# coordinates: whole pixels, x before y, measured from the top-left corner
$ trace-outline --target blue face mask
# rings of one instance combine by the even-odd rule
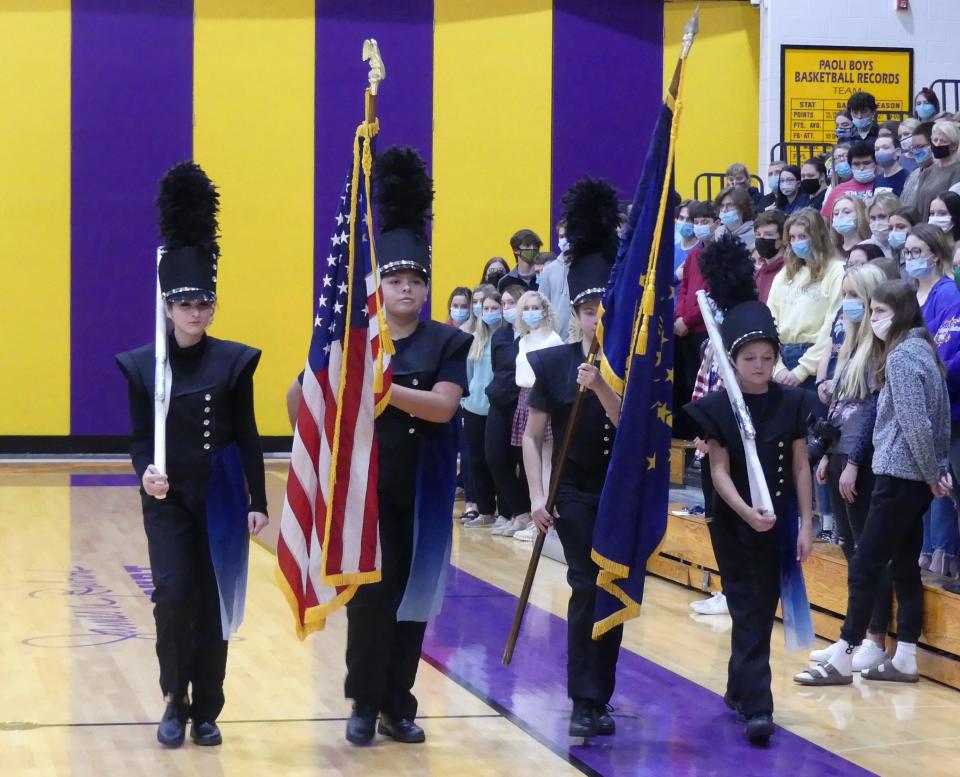
[[[740,222],[740,213],[736,210],[720,212],[719,216],[720,220],[723,225],[728,228],[732,228]]]
[[[535,310],[523,311],[522,318],[523,322],[530,328],[537,328],[542,321],[544,317],[543,311]]]
[[[899,250],[902,249],[908,236],[908,233],[904,231],[891,231],[888,237],[888,241],[891,248]]]
[[[712,229],[710,225],[694,225],[694,233],[697,238],[702,241],[710,238],[712,233]]]
[[[876,161],[880,166],[885,168],[891,166],[896,160],[896,156],[895,152],[879,151],[876,154]]]
[[[927,258],[911,258],[906,261],[905,265],[905,269],[910,278],[917,279],[922,278],[929,274],[932,269],[932,266]]]
[[[867,129],[871,125],[873,121],[872,117],[858,117],[856,118],[852,118],[851,120],[857,130],[862,130]]]
[[[846,217],[838,216],[833,219],[832,224],[833,228],[842,235],[846,235],[852,232],[856,227],[856,223],[852,217]]]
[[[482,314],[482,319],[485,324],[490,327],[498,326],[501,322],[503,318],[501,312],[488,312]]]
[[[771,193],[778,191],[779,187],[779,176],[769,176],[767,182],[768,188]]]
[[[798,259],[805,260],[809,255],[811,251],[811,243],[809,239],[801,239],[803,240],[798,240],[791,243],[791,249]]]
[[[876,176],[875,169],[864,169],[862,170],[857,170],[853,172],[853,177],[858,183],[865,184],[873,182]]]
[[[931,159],[931,152],[928,147],[912,150],[913,159],[920,165],[924,164]]]
[[[936,112],[935,106],[929,103],[923,103],[916,106],[916,114],[921,121],[926,121],[933,117]]]
[[[835,169],[838,177],[842,179],[849,179],[852,175],[852,168],[847,161],[836,163]]]
[[[864,301],[851,299],[842,301],[842,309],[844,318],[854,323],[857,323],[863,320],[865,309]]]
[[[482,313],[482,308],[481,304],[472,304],[472,313],[475,318],[479,318]]]
[[[694,225],[689,222],[677,222],[676,226],[677,234],[684,238],[688,238],[694,235]]]
[[[854,128],[836,128],[835,133],[836,139],[841,142],[852,139],[854,134]]]
[[[469,311],[465,309],[451,308],[450,311],[450,319],[456,323],[461,324],[465,322],[469,316]]]
[[[503,317],[505,321],[511,325],[515,323],[516,317],[516,308],[514,307],[503,311]]]

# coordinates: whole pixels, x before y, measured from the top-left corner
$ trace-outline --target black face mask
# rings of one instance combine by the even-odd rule
[[[951,152],[951,145],[932,145],[931,148],[933,157],[937,159],[944,159],[950,156]]]
[[[755,237],[755,247],[759,255],[764,259],[768,260],[774,258],[779,251],[779,247],[777,246],[778,240],[773,238],[769,238]]]
[[[811,196],[817,193],[821,187],[820,179],[803,179],[800,183],[800,190],[804,193]]]
[[[506,273],[501,270],[491,271],[487,274],[486,278],[486,282],[496,287],[499,283],[500,280],[506,276]]]

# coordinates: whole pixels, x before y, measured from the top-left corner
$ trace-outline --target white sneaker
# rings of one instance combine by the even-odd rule
[[[860,672],[874,667],[886,660],[887,656],[886,652],[870,639],[864,639],[860,646],[854,652],[852,662],[852,667],[854,672]]]
[[[495,525],[491,530],[491,534],[495,536],[511,536],[514,532],[523,527],[518,521],[517,517],[516,518],[508,519],[505,524],[499,527]]]
[[[497,529],[501,529],[507,525],[511,520],[502,515],[499,515],[496,519],[495,523],[491,526],[491,533],[497,533]]]
[[[720,592],[714,592],[710,599],[691,602],[689,606],[694,612],[705,615],[728,614],[729,612],[725,596]]]
[[[527,527],[518,531],[513,534],[513,539],[522,542],[532,542],[536,539],[538,532],[536,525],[531,522]]]
[[[811,651],[809,655],[810,662],[823,663],[829,661],[833,651],[837,644],[838,643],[833,643],[825,648]]]
[[[522,514],[517,516],[506,526],[501,531],[501,536],[508,537],[514,536],[519,531],[523,531],[533,524],[528,514]]]
[[[464,524],[464,528],[481,528],[493,526],[495,520],[493,516],[488,514],[486,515],[482,514]]]

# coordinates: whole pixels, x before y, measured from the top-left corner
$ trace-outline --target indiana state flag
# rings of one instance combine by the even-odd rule
[[[602,344],[601,369],[606,381],[623,396],[622,410],[595,527],[592,557],[600,567],[593,638],[639,614],[647,560],[660,544],[666,529],[669,486],[669,457],[671,444],[673,359],[673,239],[672,217],[677,198],[673,190],[673,159],[676,130],[673,101],[668,94],[652,137],[628,223],[604,299],[598,335]]]

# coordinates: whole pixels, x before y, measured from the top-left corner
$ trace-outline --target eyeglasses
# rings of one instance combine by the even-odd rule
[[[924,248],[918,248],[908,249],[904,248],[902,251],[902,255],[913,259],[926,259],[928,260],[932,258],[931,256],[924,256]]]

